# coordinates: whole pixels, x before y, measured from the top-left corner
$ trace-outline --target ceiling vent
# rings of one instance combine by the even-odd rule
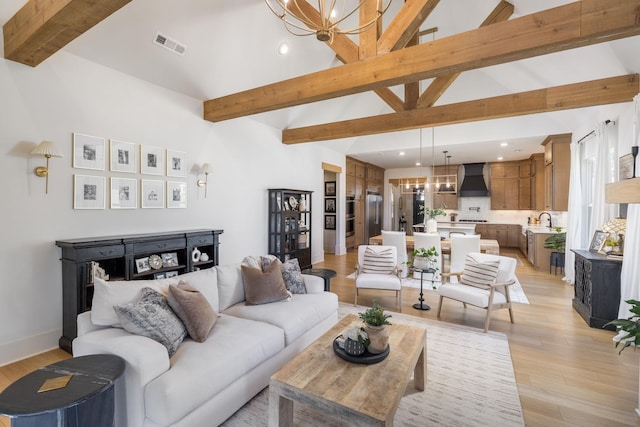
[[[167,49],[179,55],[184,55],[187,47],[176,40],[164,35],[160,33],[157,33],[154,39],[154,43]]]

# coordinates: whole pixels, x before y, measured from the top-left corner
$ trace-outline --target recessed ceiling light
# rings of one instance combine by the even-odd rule
[[[406,153],[402,151],[400,152],[399,153],[400,156],[404,156],[405,154]]]
[[[499,145],[502,147],[504,147],[508,146],[508,143],[507,142],[503,142]]]
[[[414,165],[419,166],[422,164],[420,162],[415,162],[417,163]]]
[[[285,55],[288,53],[289,49],[288,43],[284,42],[280,44],[278,48],[278,53],[281,55]]]
[[[498,159],[496,160],[503,160],[503,157],[501,156],[496,158]]]

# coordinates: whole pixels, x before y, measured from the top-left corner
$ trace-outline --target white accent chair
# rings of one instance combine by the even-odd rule
[[[408,261],[406,239],[406,232],[394,231],[387,231],[381,230],[382,240],[382,245],[387,246],[395,246],[397,250],[398,264],[400,265],[402,273],[402,278],[407,277],[408,271],[408,267],[406,263]]]
[[[459,235],[455,234],[450,237],[450,265],[449,272],[459,272],[463,270],[465,261],[466,255],[473,252],[480,252],[480,235]]]
[[[416,249],[423,248],[428,249],[432,247],[435,247],[439,255],[437,257],[437,266],[441,274],[443,271],[442,256],[441,243],[441,239],[439,234],[433,234],[417,232],[414,232],[414,248]],[[423,279],[431,281],[431,275],[433,274],[429,273],[424,275]],[[420,279],[420,272],[414,272],[413,277],[416,279]],[[436,279],[434,282],[438,283],[441,281]],[[439,273],[435,276],[439,278]]]
[[[396,292],[398,310],[402,312],[402,286],[401,267],[398,263],[397,250],[396,246],[362,245],[358,247],[358,262],[355,273],[355,296],[354,305],[357,305],[359,289],[388,290]],[[366,272],[365,255],[367,248],[371,248],[374,252],[379,253],[386,250],[390,250],[394,265],[391,271],[385,274]]]
[[[469,254],[476,260],[480,262],[499,260],[498,273],[493,283],[487,286],[469,285],[464,283],[444,283],[436,290],[440,297],[438,306],[437,317],[440,318],[444,298],[448,298],[457,301],[462,302],[465,308],[469,304],[486,310],[486,316],[484,326],[484,332],[487,332],[489,325],[492,312],[497,309],[508,308],[511,323],[514,323],[514,319],[509,291],[509,286],[516,282],[515,272],[517,263],[515,258],[486,254],[477,252]],[[443,278],[454,275],[458,277],[458,281],[460,282],[463,271],[458,272],[442,273]]]

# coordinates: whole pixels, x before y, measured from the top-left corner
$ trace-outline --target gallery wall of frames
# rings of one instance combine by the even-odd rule
[[[73,133],[73,168],[88,170],[83,174],[74,174],[73,209],[105,209],[108,201],[110,209],[135,209],[139,207],[144,209],[183,208],[187,207],[187,165],[186,152],[147,145],[110,139],[108,145],[105,138],[78,133]],[[110,171],[113,175],[108,177],[92,175],[90,171]]]

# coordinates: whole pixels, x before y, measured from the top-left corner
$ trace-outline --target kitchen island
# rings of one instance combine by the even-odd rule
[[[477,233],[475,232],[476,224],[474,223],[467,223],[445,222],[438,222],[438,232],[442,238],[449,238],[451,232],[457,232],[462,233],[468,235],[473,235]],[[424,232],[424,224],[415,224],[413,227],[414,231],[420,232]]]

